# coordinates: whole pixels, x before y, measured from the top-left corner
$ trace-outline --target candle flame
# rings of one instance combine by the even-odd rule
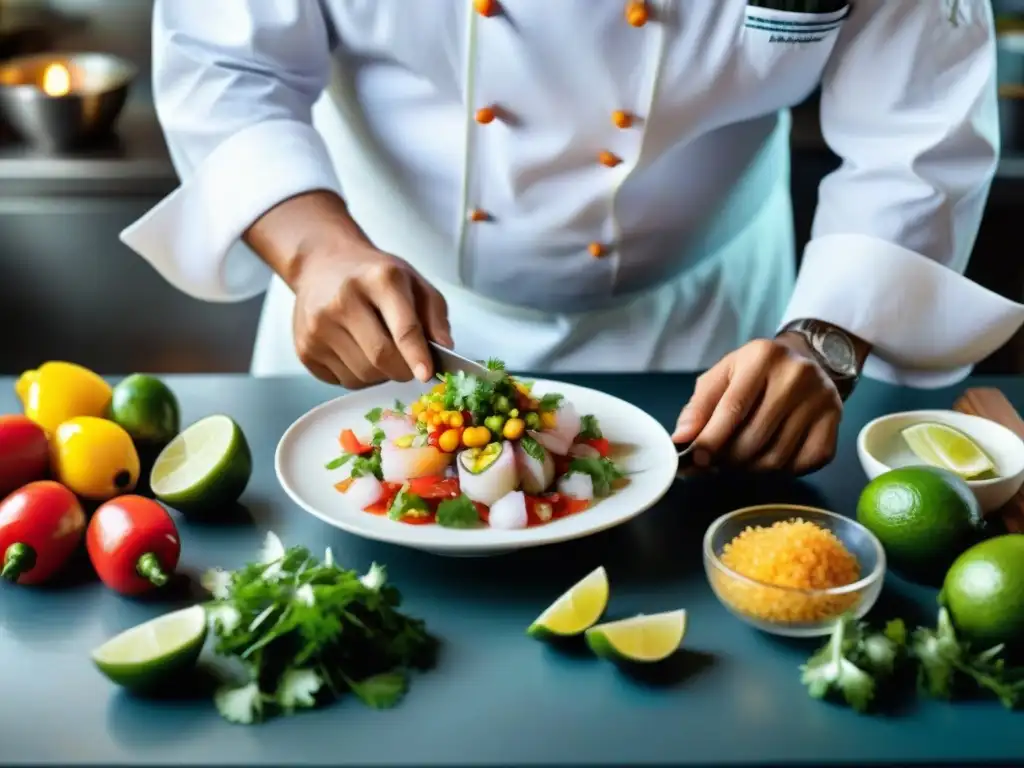
[[[70,73],[67,67],[60,63],[52,63],[46,67],[43,74],[42,83],[42,89],[48,96],[55,97],[67,95],[71,89],[71,80]]]

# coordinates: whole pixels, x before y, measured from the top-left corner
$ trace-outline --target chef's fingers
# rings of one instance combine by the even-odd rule
[[[418,313],[430,338],[445,347],[452,348],[453,344],[448,316],[448,307],[443,295],[427,281],[419,275],[413,275],[413,289],[416,296]]]
[[[728,387],[731,373],[731,356],[724,359],[697,378],[694,393],[679,415],[672,439],[676,442],[692,442],[709,421],[716,405]]]
[[[818,406],[808,400],[787,414],[771,439],[753,461],[747,464],[747,468],[756,471],[776,471],[790,466],[792,459],[802,447]]]
[[[325,336],[332,352],[325,363],[339,379],[340,383],[347,389],[359,389],[385,381],[387,377],[368,361],[360,346],[344,328],[337,326],[326,332]]]
[[[830,411],[818,418],[811,426],[801,449],[792,460],[792,469],[795,475],[802,475],[810,473],[830,463],[834,457],[836,448],[841,413],[837,411]]]
[[[793,356],[785,362],[770,369],[765,393],[759,404],[749,417],[730,445],[729,452],[730,461],[737,464],[745,464],[755,459],[773,437],[782,422],[822,385],[822,376],[815,363],[808,359]]]
[[[341,385],[339,378],[327,366],[315,361],[310,361],[303,364],[314,377],[330,385]]]
[[[412,277],[408,269],[400,265],[388,263],[380,268],[373,278],[376,283],[370,297],[375,303],[391,337],[393,345],[402,360],[402,366],[419,380],[428,381],[432,374],[432,357],[426,343],[423,327],[416,311],[416,300],[413,292]],[[392,377],[406,382],[412,375],[405,374],[402,378]],[[389,353],[386,364],[393,368]]]
[[[759,360],[750,360],[746,364],[736,367],[731,374],[728,386],[715,405],[711,417],[696,439],[694,462],[700,466],[708,464],[711,457],[722,452],[725,447],[741,428],[750,413],[755,409],[765,390],[766,382],[766,365]]]
[[[362,387],[403,375],[399,356],[372,308],[363,299],[354,293],[347,298],[344,308],[344,322],[330,325],[321,330],[320,336],[334,353],[334,360],[339,361],[355,378]],[[402,381],[411,378],[406,370]],[[336,366],[332,364],[332,371],[338,372]],[[395,359],[399,361],[398,365],[393,364]]]

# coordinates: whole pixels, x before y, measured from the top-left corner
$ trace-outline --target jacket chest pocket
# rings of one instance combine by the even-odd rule
[[[801,101],[818,85],[826,63],[835,45],[841,28],[851,7],[831,0],[806,0],[803,4],[806,8],[828,6],[827,12],[802,12],[772,8],[766,5],[783,5],[779,2],[746,5],[741,41],[743,59],[754,77],[784,100],[780,107]],[[795,3],[787,2],[787,6],[792,7]]]

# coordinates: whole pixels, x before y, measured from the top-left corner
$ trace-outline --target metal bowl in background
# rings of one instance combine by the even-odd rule
[[[130,87],[137,75],[137,67],[123,59],[107,53],[42,54],[11,59],[0,64],[0,113],[12,129],[28,142],[45,151],[58,152],[81,148],[109,136],[126,101]]]

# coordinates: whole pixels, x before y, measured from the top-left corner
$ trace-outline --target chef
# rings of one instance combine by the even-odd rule
[[[696,442],[695,461],[807,472],[831,459],[843,403],[861,372],[879,379],[922,387],[954,383],[1021,327],[1024,309],[963,277],[998,158],[993,17],[984,0],[806,0],[798,13],[791,2],[608,0],[550,3],[528,0],[156,0],[153,36],[155,102],[182,185],[121,236],[170,283],[199,300],[232,303],[267,292],[252,363],[254,375],[302,373],[350,388],[432,375],[426,337],[473,358],[499,357],[516,371],[706,371],[681,414],[675,439]],[[789,189],[788,110],[820,86],[823,137],[844,163],[822,182],[812,235],[797,276]]]

